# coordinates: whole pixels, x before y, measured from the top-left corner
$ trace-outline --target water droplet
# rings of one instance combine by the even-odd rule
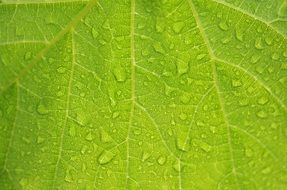
[[[111,136],[106,132],[107,131],[101,130],[101,135],[100,133],[101,140],[102,142],[107,143],[111,141],[112,141],[112,140]]]
[[[253,150],[250,148],[246,148],[245,151],[245,155],[248,157],[252,157],[253,155]]]
[[[92,36],[95,40],[97,38],[99,34],[95,28],[92,28]]]
[[[254,54],[251,58],[251,63],[253,63],[253,64],[259,61],[261,57],[262,56],[258,54]]]
[[[267,113],[265,111],[261,110],[255,114],[260,118],[266,118],[267,117]]]
[[[166,161],[166,157],[164,156],[160,156],[157,160],[158,164],[160,165],[164,165]]]
[[[38,136],[37,139],[37,143],[40,144],[44,142],[46,140],[42,137]]]
[[[71,137],[75,137],[76,133],[76,131],[75,126],[71,126],[69,130],[69,134]]]
[[[178,22],[174,24],[173,24],[172,28],[175,33],[180,33],[181,32],[185,25],[185,23],[183,22]]]
[[[103,165],[108,163],[112,161],[111,160],[115,157],[115,154],[109,151],[104,150],[101,154],[98,159],[99,164]]]
[[[102,27],[105,29],[110,29],[109,21],[107,20],[103,23]]]
[[[173,166],[172,166],[175,171],[180,172],[182,170],[180,161],[178,160],[176,160],[173,164]]]
[[[119,117],[120,116],[120,112],[116,111],[114,113],[113,111],[112,118],[114,119]]]
[[[141,52],[142,55],[144,56],[148,56],[150,52],[149,51],[148,49],[143,49]]]
[[[126,79],[126,73],[124,68],[118,65],[118,66],[115,67],[113,71],[114,76],[117,81],[120,82],[124,82]]]
[[[196,59],[198,60],[202,60],[207,54],[201,54],[197,55]]]
[[[272,167],[268,167],[264,168],[261,172],[264,174],[268,174],[272,171],[271,168]]]
[[[46,106],[46,105],[43,104],[43,102],[40,102],[37,106],[37,111],[40,115],[44,115],[49,113],[49,111]]]
[[[154,50],[158,53],[165,54],[165,51],[162,46],[161,43],[157,42],[153,44],[153,46]]]
[[[142,155],[142,162],[146,161],[150,156],[150,153],[146,152],[143,152]]]
[[[181,137],[181,139],[178,135],[176,143],[177,147],[177,149],[181,150],[179,151],[184,151],[184,152],[188,151],[189,147],[187,146],[190,144],[186,143],[186,139]]]
[[[220,22],[218,26],[220,26],[218,27],[224,31],[228,30],[229,27],[228,26],[226,22],[225,21],[221,21],[223,22]]]
[[[271,45],[273,41],[273,39],[269,36],[268,35],[265,39],[265,41],[267,45]]]
[[[58,67],[57,70],[58,73],[62,74],[66,72],[66,68],[61,66],[62,67]]]
[[[190,94],[186,93],[185,93],[181,96],[180,97],[180,101],[184,104],[188,104],[190,100]]]
[[[242,82],[239,80],[232,80],[232,86],[234,87],[238,87],[242,86]]]
[[[81,149],[81,154],[85,154],[88,149],[88,146],[87,145],[83,145]]]
[[[184,74],[188,72],[189,66],[187,62],[179,61],[177,63],[177,70],[179,75],[180,75]]]
[[[274,60],[278,60],[280,57],[278,53],[274,53],[273,55],[272,53],[272,59]]]
[[[210,152],[212,148],[213,147],[208,144],[208,143],[201,141],[199,141],[199,147],[206,152]]]
[[[183,113],[180,113],[179,118],[184,121],[185,120],[188,118],[187,114]]]
[[[141,134],[141,130],[134,130],[134,134],[136,135],[140,135]]]
[[[30,60],[32,57],[32,53],[30,52],[26,52],[24,58],[26,60]]]
[[[255,48],[260,50],[264,49],[263,42],[262,44],[262,39],[260,38],[256,38],[255,43]]]
[[[258,104],[263,105],[264,105],[269,101],[267,97],[265,96],[263,96],[258,99]]]
[[[93,136],[91,132],[90,132],[86,135],[85,139],[88,141],[92,141],[93,140]]]
[[[243,30],[242,30],[238,28],[236,28],[235,35],[237,40],[242,41],[243,41],[244,35],[244,34]]]

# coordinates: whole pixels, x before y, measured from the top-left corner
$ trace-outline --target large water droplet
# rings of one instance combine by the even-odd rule
[[[115,77],[118,82],[124,82],[126,79],[126,72],[124,68],[118,65],[119,66],[116,66],[113,70],[114,77]]]
[[[185,23],[183,22],[176,22],[178,23],[174,23],[172,27],[173,31],[176,33],[180,33],[184,27],[185,25]]]
[[[109,163],[115,156],[115,154],[109,151],[104,150],[101,154],[98,159],[99,164],[103,165]]]
[[[97,38],[99,34],[95,28],[92,28],[92,32],[91,30],[92,34],[92,36],[95,40]]]

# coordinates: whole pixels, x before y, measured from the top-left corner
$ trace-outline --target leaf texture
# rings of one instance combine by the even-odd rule
[[[251,190],[258,189],[282,190],[287,188],[287,4],[285,0],[248,1],[240,0],[119,0],[115,1],[101,0],[82,1],[72,0],[2,0],[0,6],[0,189],[6,190],[107,189],[225,189]]]

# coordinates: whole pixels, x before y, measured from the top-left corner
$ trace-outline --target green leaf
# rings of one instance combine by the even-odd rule
[[[287,2],[283,0],[248,1],[244,0],[96,0],[87,1],[66,0],[2,0],[0,6],[0,190],[73,189],[218,189],[240,189],[244,190],[265,189],[283,190],[287,188],[287,21]]]

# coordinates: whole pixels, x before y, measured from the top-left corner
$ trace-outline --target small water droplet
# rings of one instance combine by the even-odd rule
[[[242,86],[242,82],[239,80],[232,80],[232,86],[234,87],[238,87]]]
[[[253,150],[250,148],[246,148],[245,151],[245,155],[248,157],[252,157],[253,155]]]
[[[184,104],[188,104],[190,100],[190,94],[186,93],[185,93],[181,96],[180,97],[180,101]]]
[[[37,139],[37,143],[40,144],[44,142],[46,140],[42,137],[38,136]]]
[[[262,39],[260,38],[256,38],[255,43],[255,48],[260,50],[264,49],[263,42],[262,44]]]
[[[265,96],[263,96],[258,99],[258,104],[263,105],[264,105],[269,101],[267,97]]]
[[[172,27],[173,31],[176,33],[180,33],[183,29],[185,25],[185,23],[183,22],[176,22],[178,23],[174,23]]]
[[[112,140],[111,136],[106,132],[107,131],[101,130],[100,137],[101,137],[101,141],[105,143],[107,143],[111,141],[112,141]]]
[[[95,28],[92,28],[92,36],[95,40],[97,38],[99,34]]]
[[[260,118],[266,118],[267,117],[267,113],[265,111],[261,110],[255,114]]]
[[[76,131],[75,126],[71,126],[69,130],[69,134],[71,137],[75,137],[76,133]]]
[[[189,143],[186,143],[186,139],[178,136],[177,139],[176,143],[177,147],[178,150],[186,152],[187,150],[188,152],[189,146],[188,148]]]
[[[212,148],[213,147],[208,144],[208,143],[201,141],[199,141],[199,147],[206,152],[210,152]]]
[[[253,64],[259,61],[261,57],[262,56],[258,54],[254,54],[251,58],[251,63],[253,63]]]
[[[166,161],[166,157],[164,156],[159,156],[159,159],[158,157],[157,161],[159,165],[164,165]]]
[[[91,132],[90,132],[86,135],[85,139],[88,141],[92,141],[93,140],[93,136]]]
[[[42,101],[38,103],[40,104],[37,105],[37,111],[40,115],[44,115],[49,113],[49,111],[46,106],[47,105],[44,105]]]
[[[88,146],[87,145],[83,145],[81,149],[81,154],[85,154],[88,149]]]
[[[220,26],[218,27],[224,31],[227,31],[229,27],[225,21],[221,21],[223,22],[220,22],[218,26]]]
[[[266,44],[268,45],[272,45],[273,39],[269,36],[268,35],[265,39]]]
[[[165,54],[165,51],[162,46],[161,43],[157,42],[153,44],[153,46],[154,50],[158,53]]]
[[[144,56],[148,56],[150,53],[148,49],[142,49],[141,54]]]
[[[243,41],[244,35],[244,33],[242,29],[238,28],[236,28],[235,35],[237,40],[242,41]]]
[[[118,65],[119,66],[117,66],[113,69],[113,73],[115,78],[118,82],[124,82],[126,79],[126,72],[124,68]]]
[[[62,74],[66,72],[66,68],[61,66],[62,67],[58,67],[57,70],[58,73]]]
[[[177,70],[179,75],[180,75],[184,74],[188,72],[189,66],[187,62],[179,61],[177,63]]]
[[[115,156],[115,154],[109,151],[104,150],[101,154],[98,159],[99,164],[104,165],[104,164],[108,164]]]
[[[275,60],[279,60],[280,57],[278,53],[274,53],[273,55],[272,53],[272,59]]]
[[[196,59],[198,60],[202,60],[207,54],[201,54],[197,55]]]
[[[24,58],[26,60],[30,60],[32,57],[32,53],[30,52],[26,52]]]
[[[120,112],[116,111],[114,113],[113,111],[112,118],[114,119],[119,117],[120,116]]]
[[[265,168],[261,171],[263,175],[264,174],[268,174],[272,171],[271,167],[267,167]]]
[[[183,113],[180,113],[179,118],[184,121],[185,120],[188,118],[187,114]]]
[[[173,166],[172,166],[175,171],[180,172],[182,170],[180,161],[178,160],[176,160],[173,164]]]
[[[141,158],[142,162],[146,161],[150,156],[150,153],[146,152],[143,152],[142,155],[142,160]]]

